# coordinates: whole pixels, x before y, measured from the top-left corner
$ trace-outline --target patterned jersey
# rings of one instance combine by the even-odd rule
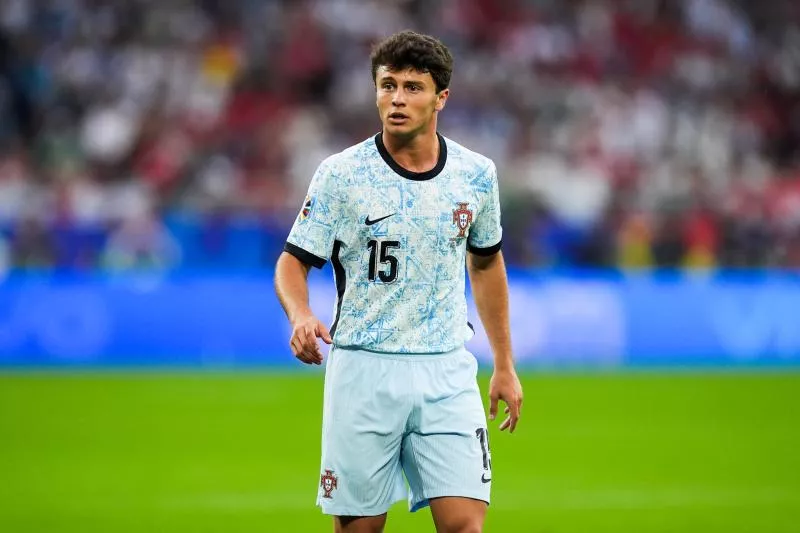
[[[303,206],[288,237],[285,250],[307,264],[320,268],[329,260],[332,264],[337,292],[335,319],[330,331],[336,346],[390,353],[435,353],[448,351],[464,344],[474,333],[467,320],[465,290],[465,251],[489,256],[500,250],[501,234],[499,200],[496,167],[491,160],[439,135],[440,155],[435,168],[422,173],[408,171],[392,160],[379,134],[324,160],[316,171]]]

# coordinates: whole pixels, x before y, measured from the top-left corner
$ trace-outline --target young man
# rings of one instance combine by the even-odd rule
[[[513,365],[509,333],[507,283],[502,253],[497,173],[492,161],[437,134],[437,117],[448,99],[453,57],[437,39],[407,31],[392,36],[375,46],[371,58],[382,132],[328,159],[319,166],[276,268],[276,291],[293,327],[290,346],[295,356],[307,365],[323,363],[317,337],[333,346],[327,363],[324,396],[322,460],[317,502],[326,514],[333,514],[336,532],[382,532],[390,505],[406,496],[406,477],[411,511],[430,505],[438,532],[481,532],[490,494],[491,461],[485,415],[476,379],[477,361],[463,346],[472,335],[465,297],[465,261],[470,276],[474,299],[494,353],[495,367],[490,386],[490,418],[495,419],[499,400],[505,401],[507,417],[499,429],[514,432],[522,403],[522,389]],[[335,320],[329,331],[314,315],[308,304],[307,277],[310,267],[321,267],[331,259],[338,294]]]

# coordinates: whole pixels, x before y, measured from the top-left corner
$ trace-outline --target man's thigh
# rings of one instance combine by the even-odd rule
[[[334,529],[335,533],[382,533],[386,523],[387,513],[377,516],[361,516],[357,517],[351,516],[338,516],[334,517]]]
[[[452,532],[463,533],[477,533],[482,531],[488,506],[485,501],[459,497],[443,497],[430,499],[430,506],[437,533],[448,533]]]

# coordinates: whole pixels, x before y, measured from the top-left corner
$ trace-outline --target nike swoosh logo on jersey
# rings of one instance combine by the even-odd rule
[[[487,483],[491,482],[491,477],[490,477],[487,479],[485,474],[482,474],[481,479],[482,483],[486,484]]]
[[[366,216],[365,223],[368,227],[369,226],[373,225],[396,214],[397,213],[393,213],[373,220],[370,220],[369,215]]]

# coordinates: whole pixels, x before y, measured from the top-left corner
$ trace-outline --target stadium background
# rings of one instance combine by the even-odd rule
[[[313,508],[321,408],[322,373],[295,365],[286,346],[289,331],[271,288],[272,268],[316,166],[324,157],[378,131],[367,58],[372,43],[398,29],[435,33],[457,58],[451,98],[439,124],[442,133],[497,161],[504,209],[504,249],[511,273],[512,333],[526,391],[525,418],[513,438],[492,430],[496,491],[486,531],[800,532],[800,438],[797,425],[800,345],[800,5],[790,0],[503,0],[240,0],[218,1],[4,0],[0,10],[0,531],[328,531],[330,523]],[[330,270],[312,274],[314,308],[328,320],[334,299]],[[397,506],[388,531],[431,531],[427,513],[410,516]],[[484,363],[490,356],[481,329],[469,346]]]

